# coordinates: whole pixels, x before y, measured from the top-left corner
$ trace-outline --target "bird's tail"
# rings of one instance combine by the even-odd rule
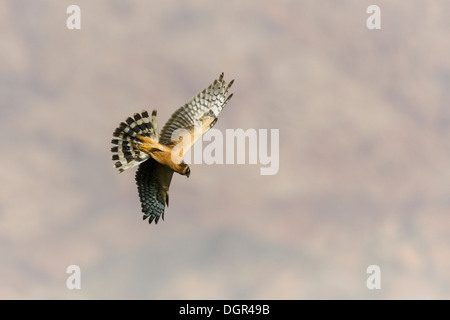
[[[158,141],[159,137],[157,126],[157,122],[156,109],[152,113],[152,118],[150,119],[148,112],[144,110],[141,114],[137,113],[134,114],[133,118],[128,117],[125,122],[121,122],[118,128],[114,131],[113,136],[117,138],[111,141],[115,146],[111,147],[112,156],[112,160],[116,161],[113,166],[121,172],[134,167],[140,164],[150,158],[150,155],[139,150],[135,147],[141,145],[142,141],[135,136],[138,135],[151,138],[153,140]]]

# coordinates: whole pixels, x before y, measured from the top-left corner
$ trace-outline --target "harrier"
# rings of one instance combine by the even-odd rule
[[[144,220],[148,218],[149,223],[158,222],[161,217],[164,221],[165,204],[169,205],[169,188],[174,171],[189,178],[191,168],[183,161],[183,157],[196,141],[217,122],[218,116],[233,94],[227,94],[234,81],[225,82],[223,73],[214,82],[173,113],[160,132],[158,130],[157,113],[154,109],[150,118],[148,111],[134,114],[133,118],[129,117],[114,131],[113,136],[117,138],[111,141],[115,146],[111,148],[112,158],[115,162],[114,167],[121,172],[139,165],[135,176]]]

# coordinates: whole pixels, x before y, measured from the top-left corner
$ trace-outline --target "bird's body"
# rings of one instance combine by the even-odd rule
[[[198,139],[216,123],[219,114],[231,97],[228,92],[234,80],[227,84],[223,79],[223,72],[219,78],[184,105],[176,110],[159,133],[158,129],[157,114],[155,109],[151,118],[146,110],[126,119],[126,123],[122,122],[113,134],[116,138],[111,141],[115,145],[111,150],[113,154],[112,159],[116,161],[114,165],[121,172],[136,166],[139,166],[135,176],[142,207],[144,221],[148,217],[150,223],[154,220],[156,224],[161,216],[164,220],[165,205],[169,203],[169,188],[174,171],[189,178],[191,168],[182,160],[185,154]]]
[[[173,152],[173,147],[163,145],[158,142],[147,137],[136,134],[136,138],[140,140],[143,143],[139,145],[132,145],[136,149],[150,155],[151,157],[159,163],[169,167],[174,171],[180,174],[184,175],[185,165],[182,161],[182,159],[178,158],[175,160],[171,159],[176,156]]]

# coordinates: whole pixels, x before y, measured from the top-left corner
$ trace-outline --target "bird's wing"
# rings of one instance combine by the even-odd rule
[[[162,144],[175,147],[180,151],[180,157],[184,156],[194,143],[216,123],[219,114],[230,99],[233,94],[228,95],[229,90],[235,80],[228,83],[223,79],[223,72],[218,79],[214,80],[214,82],[194,97],[187,103],[183,106],[177,109],[166,123],[161,131],[159,142]]]
[[[166,166],[160,164],[154,159],[151,158],[139,165],[135,178],[137,184],[139,196],[141,203],[142,212],[144,213],[143,219],[149,218],[149,223],[155,221],[155,225],[161,217],[164,221],[165,204],[169,205],[169,198],[168,191],[173,174],[173,170]]]

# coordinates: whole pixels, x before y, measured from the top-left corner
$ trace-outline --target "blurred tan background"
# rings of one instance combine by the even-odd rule
[[[449,1],[209,1],[170,2],[118,1],[0,1],[0,138],[0,298],[7,299],[183,299],[373,299],[450,298],[450,38]],[[110,139],[117,124],[138,110],[158,108],[161,125],[181,105],[224,71],[227,81],[235,77],[234,96],[222,114],[215,128],[280,128],[280,170],[276,176],[261,176],[257,165],[191,165],[191,178],[174,176],[171,188],[171,202],[164,221],[155,226],[142,222],[133,170],[119,175],[110,159]],[[366,9],[371,3],[381,6],[382,30],[371,31],[366,28]],[[72,4],[81,6],[81,31],[66,29],[66,7]],[[81,266],[81,291],[66,289],[66,267],[72,264]],[[366,268],[373,263],[381,267],[381,290],[366,289]]]

